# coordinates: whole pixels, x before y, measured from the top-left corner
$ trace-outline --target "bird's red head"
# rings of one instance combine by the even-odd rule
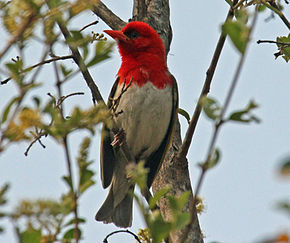
[[[159,88],[163,88],[167,83],[170,84],[172,83],[169,77],[166,62],[166,55],[163,42],[156,31],[146,23],[138,21],[128,23],[121,31],[111,30],[105,30],[105,32],[117,41],[120,53],[122,57],[122,64],[118,73],[120,78],[119,82],[122,83],[126,79],[127,83],[132,77],[134,82],[141,86],[149,80]]]
[[[146,23],[138,21],[134,21],[127,24],[121,31],[111,30],[105,30],[104,32],[106,33],[116,40],[117,40],[121,56],[124,57],[130,55],[137,55],[141,53],[150,53],[156,55],[165,60],[166,60],[166,57],[164,45],[160,37],[156,31]]]

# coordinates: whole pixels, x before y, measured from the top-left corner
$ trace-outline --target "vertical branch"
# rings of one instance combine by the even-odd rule
[[[222,50],[226,39],[226,35],[223,33],[221,33],[218,42],[212,59],[209,67],[206,73],[206,78],[200,96],[190,123],[188,128],[183,142],[178,155],[181,159],[181,157],[186,157],[195,131],[195,129],[201,113],[200,100],[209,93],[211,84],[217,65]],[[230,8],[227,15],[225,22],[233,18],[233,10],[234,9]],[[233,3],[236,4],[237,0]]]
[[[66,164],[67,164],[68,175],[70,179],[71,183],[71,189],[73,205],[74,221],[74,238],[76,243],[78,243],[80,238],[79,234],[80,230],[79,231],[78,216],[78,198],[77,191],[75,190],[73,181],[72,162],[70,156],[69,150],[68,139],[67,135],[65,135],[62,140],[65,153]],[[58,99],[61,100],[62,94],[62,90],[61,83],[59,75],[58,67],[56,62],[53,62],[54,71],[55,71],[56,80],[56,84],[58,95]],[[61,115],[61,117],[64,121],[64,117],[63,102],[60,102],[57,106]]]
[[[72,195],[73,203],[74,223],[74,238],[76,243],[80,242],[79,241],[79,231],[80,233],[78,224],[78,197],[76,192],[74,188],[73,181],[73,175],[71,165],[72,164],[69,151],[68,139],[66,135],[63,139],[63,145],[64,147],[66,160],[69,177],[72,183],[71,184]]]
[[[226,98],[225,102],[223,106],[218,120],[215,125],[215,127],[210,143],[204,164],[205,166],[202,166],[202,170],[198,180],[198,182],[195,190],[194,197],[191,214],[191,220],[186,229],[186,231],[183,237],[181,242],[185,242],[188,239],[191,225],[194,221],[195,213],[193,209],[195,207],[200,190],[205,177],[205,175],[208,169],[207,165],[209,162],[213,153],[215,145],[217,140],[217,136],[224,121],[224,116],[232,98],[234,90],[235,90],[237,83],[239,77],[244,63],[249,43],[250,37],[254,27],[256,24],[259,4],[258,4],[255,9],[255,13],[253,19],[252,24],[249,31],[248,38],[244,52],[242,53],[236,70],[232,81],[228,92]]]

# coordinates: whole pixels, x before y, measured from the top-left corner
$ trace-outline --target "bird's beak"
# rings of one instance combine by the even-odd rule
[[[125,35],[124,34],[122,31],[110,30],[104,30],[105,33],[111,36],[111,37],[119,42],[126,42],[128,41],[128,37]]]

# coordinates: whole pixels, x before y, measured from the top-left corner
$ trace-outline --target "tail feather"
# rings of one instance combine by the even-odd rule
[[[115,197],[120,197],[119,195],[120,191],[115,196],[114,190],[114,183],[113,183],[110,189],[110,191],[105,201],[97,213],[95,217],[96,221],[102,221],[105,223],[114,223],[116,226],[124,228],[130,227],[132,224],[132,210],[133,198],[132,193],[134,190],[134,186],[131,186],[127,192],[121,192],[124,195],[122,200],[117,200],[120,201],[116,206],[116,201]]]

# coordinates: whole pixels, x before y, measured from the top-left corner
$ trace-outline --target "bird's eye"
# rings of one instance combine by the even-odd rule
[[[133,39],[137,38],[141,35],[135,30],[131,31],[125,32],[124,33],[128,38]]]

